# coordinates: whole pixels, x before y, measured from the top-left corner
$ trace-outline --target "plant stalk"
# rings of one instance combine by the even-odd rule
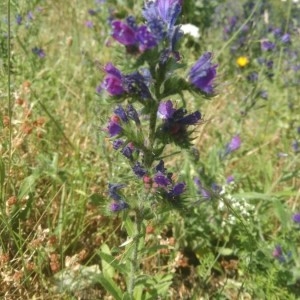
[[[129,296],[131,300],[134,300],[134,291],[136,280],[136,273],[139,268],[139,254],[138,256],[139,245],[140,239],[142,235],[141,234],[142,227],[143,217],[142,209],[140,208],[136,210],[136,230],[135,235],[133,239],[133,250],[131,258],[131,267],[129,280],[128,289]]]

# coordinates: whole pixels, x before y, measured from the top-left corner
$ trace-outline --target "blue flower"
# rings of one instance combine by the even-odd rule
[[[216,71],[217,65],[213,65],[211,62],[212,57],[212,53],[210,52],[205,52],[192,67],[189,73],[189,81],[198,89],[202,91],[207,94],[213,94],[213,90],[214,88],[213,83],[216,77]]]
[[[157,25],[162,23],[166,24],[169,29],[174,26],[179,15],[180,15],[182,7],[182,0],[157,0],[155,1],[148,1],[144,9],[143,14],[148,23],[151,30],[155,31]]]
[[[143,13],[151,32],[155,37],[158,43],[164,39],[167,38],[169,42],[169,47],[163,47],[166,49],[161,53],[160,62],[165,63],[170,55],[173,55],[177,61],[180,59],[180,55],[175,49],[177,42],[182,36],[183,34],[180,30],[180,26],[175,26],[178,17],[181,12],[182,6],[182,0],[158,0],[154,1],[150,1],[146,2]]]

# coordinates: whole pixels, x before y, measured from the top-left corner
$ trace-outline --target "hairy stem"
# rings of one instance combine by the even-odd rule
[[[134,291],[136,279],[136,273],[139,267],[139,256],[138,254],[139,244],[141,236],[143,217],[142,209],[140,208],[136,210],[136,221],[135,219],[136,230],[135,235],[133,239],[133,249],[130,264],[131,262],[131,268],[128,287],[128,292],[131,300],[135,299],[134,298]]]

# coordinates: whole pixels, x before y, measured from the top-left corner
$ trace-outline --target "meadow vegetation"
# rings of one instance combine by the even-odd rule
[[[111,21],[134,15],[139,24],[145,22],[142,13],[143,1],[93,1],[19,0],[0,3],[0,225],[0,299],[11,299],[300,299],[300,49],[300,5],[297,1],[263,0],[258,1],[208,0],[183,1],[181,13],[176,24],[191,24],[189,32],[184,32],[177,50],[180,54],[178,70],[174,68],[174,74],[189,78],[188,71],[203,53],[211,52],[213,64],[218,64],[213,93],[199,93],[189,90],[180,90],[182,82],[167,82],[164,88],[177,90],[167,95],[163,100],[171,99],[178,107],[182,105],[190,112],[201,111],[201,116],[183,149],[178,141],[167,144],[163,157],[166,168],[172,172],[174,182],[185,182],[185,189],[178,206],[161,205],[161,193],[144,211],[140,235],[133,235],[138,209],[130,209],[146,198],[144,183],[133,173],[124,155],[114,149],[107,127],[112,112],[120,101],[110,97],[101,84],[105,76],[105,66],[109,61],[126,74],[133,72],[142,53],[132,53],[112,37]],[[130,207],[117,207],[112,204],[108,183],[124,183],[120,194],[130,202]],[[135,238],[138,257],[137,266],[132,266]],[[140,114],[142,125],[149,120]],[[136,278],[132,284],[132,267]]]

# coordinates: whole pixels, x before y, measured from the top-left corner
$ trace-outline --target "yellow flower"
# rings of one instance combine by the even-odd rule
[[[249,64],[249,60],[248,57],[244,56],[241,56],[237,58],[236,63],[237,63],[239,67],[244,67]]]

